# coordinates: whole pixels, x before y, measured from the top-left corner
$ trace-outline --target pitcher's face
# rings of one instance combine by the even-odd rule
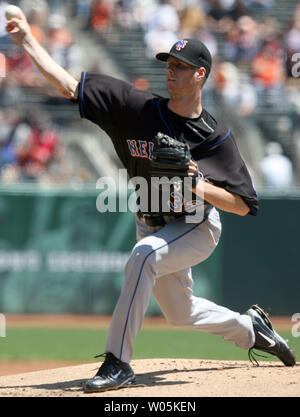
[[[176,96],[178,97],[188,95],[193,92],[198,88],[199,84],[199,69],[188,64],[176,58],[170,56],[167,61],[166,79],[166,83],[168,91],[171,96]],[[203,68],[204,72],[206,70]]]

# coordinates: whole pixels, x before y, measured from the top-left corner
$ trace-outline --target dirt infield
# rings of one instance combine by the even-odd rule
[[[98,363],[80,365],[0,377],[0,396],[5,397],[79,397],[83,396],[116,397],[255,397],[295,397],[300,396],[300,368],[299,364],[292,368],[285,368],[281,363],[265,362],[259,367],[255,367],[248,362],[240,361],[223,361],[172,359],[162,359],[148,360],[132,360],[132,366],[138,378],[138,386],[119,390],[102,393],[84,394],[83,389],[85,380],[95,375],[99,365]]]
[[[139,386],[109,392],[92,394],[84,394],[83,389],[86,379],[94,376],[99,366],[98,362],[79,364],[75,362],[49,361],[0,361],[0,397],[79,397],[83,396],[122,397],[271,397],[300,397],[300,362],[294,368],[287,368],[279,362],[261,362],[259,367],[253,366],[250,362],[238,361],[227,361],[184,359],[144,359],[132,361],[132,366],[138,378]],[[56,315],[28,315],[24,316],[12,315],[6,317],[7,327],[101,328],[108,326],[111,317],[90,316]],[[143,327],[169,327],[164,318],[146,318]],[[291,323],[289,318],[272,318],[273,325],[279,330],[289,330]]]
[[[15,314],[17,315],[6,315],[6,327],[25,327],[32,328],[36,327],[51,328],[81,328],[88,329],[107,328],[111,320],[111,316],[95,315],[78,315],[66,314],[62,315],[34,314],[21,315]],[[170,328],[171,327],[163,317],[146,317],[143,324],[143,328],[148,327],[153,327],[157,328],[166,327]],[[281,319],[285,321],[285,318]]]
[[[112,316],[86,315],[78,315],[66,314],[62,315],[34,314],[20,315],[16,314],[14,315],[6,315],[6,323],[7,327],[29,327],[58,328],[99,328],[108,327]],[[169,325],[164,317],[145,317],[143,324],[143,328],[151,327],[160,328],[164,327],[167,328],[175,328]],[[277,316],[272,318],[272,323],[277,330],[290,330],[292,323],[290,317],[281,317]]]

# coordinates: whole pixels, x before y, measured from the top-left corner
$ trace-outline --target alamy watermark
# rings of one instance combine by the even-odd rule
[[[153,177],[148,181],[143,177],[134,177],[127,183],[127,169],[119,169],[118,181],[110,177],[101,177],[96,184],[96,189],[101,190],[97,198],[96,203],[97,210],[102,213],[109,212],[125,212],[130,211],[134,213],[140,211],[144,213],[157,213],[178,214],[183,212],[186,214],[185,219],[185,223],[192,223],[201,222],[204,217],[204,191],[198,181],[197,188],[197,195],[192,192],[193,182],[192,177],[185,177],[183,180],[178,177],[169,178],[165,177],[160,178]],[[135,191],[128,196],[128,190]],[[123,198],[117,198],[119,194]],[[117,201],[119,201],[119,205],[117,208]]]
[[[0,337],[6,337],[6,320],[4,314],[1,314],[0,312]]]
[[[299,78],[300,76],[300,52],[296,53],[294,53],[291,59],[294,64],[291,69],[292,76],[295,78]]]
[[[292,327],[292,336],[295,337],[300,337],[300,313],[294,313],[291,319],[292,322],[296,322],[295,323]]]

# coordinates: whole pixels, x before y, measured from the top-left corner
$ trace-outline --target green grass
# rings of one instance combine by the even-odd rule
[[[93,359],[94,355],[101,354],[104,350],[107,330],[61,329],[19,328],[12,328],[6,330],[6,337],[0,339],[0,359],[42,359],[80,361]]]
[[[87,362],[94,359],[94,355],[104,353],[107,329],[94,330],[88,329],[51,329],[29,328],[7,328],[6,338],[0,338],[0,359],[12,359],[27,360],[31,359],[48,360],[65,360]],[[226,342],[220,337],[199,332],[176,329],[172,330],[166,329],[143,329],[136,339],[134,359],[151,358],[186,358],[209,359],[242,360],[248,360],[247,351],[237,348],[232,342]],[[289,344],[295,351],[300,353],[300,338],[292,337],[291,332],[280,332],[281,336],[289,339]],[[274,360],[271,356],[266,360]]]

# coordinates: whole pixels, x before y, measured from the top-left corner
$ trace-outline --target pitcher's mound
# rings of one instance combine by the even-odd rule
[[[134,397],[252,397],[260,396],[269,397],[294,397],[300,395],[300,369],[299,364],[292,368],[287,368],[279,362],[261,362],[260,367],[254,367],[251,363],[242,361],[225,361],[182,359],[146,359],[142,360],[134,360],[131,364],[137,376],[139,386],[100,393],[85,394],[83,390],[86,379],[93,377],[96,373],[100,363],[93,363],[4,376],[0,376],[0,396],[19,397],[71,397],[75,396]]]

